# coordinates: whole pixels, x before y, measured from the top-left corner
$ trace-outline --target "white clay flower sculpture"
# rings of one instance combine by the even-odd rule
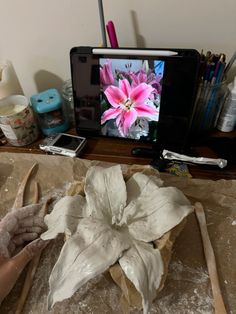
[[[143,312],[148,314],[149,306],[156,296],[156,291],[159,287],[164,270],[162,258],[158,249],[154,248],[152,242],[177,225],[192,211],[192,206],[182,192],[173,187],[160,187],[161,183],[153,178],[137,172],[125,183],[121,169],[118,164],[109,168],[104,168],[96,166],[89,169],[86,175],[84,191],[85,197],[79,195],[62,198],[55,206],[51,214],[44,217],[49,230],[41,236],[43,240],[55,238],[59,233],[65,233],[71,235],[64,244],[59,257],[53,269],[49,280],[50,290],[48,298],[49,309],[57,302],[70,297],[83,285],[91,279],[107,270],[111,265],[118,262],[127,277],[134,285],[142,297]]]

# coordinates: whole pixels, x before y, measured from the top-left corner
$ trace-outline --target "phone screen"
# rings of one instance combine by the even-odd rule
[[[71,150],[76,150],[80,144],[81,144],[83,140],[79,138],[71,136],[61,135],[57,141],[52,145],[54,146],[64,148]]]

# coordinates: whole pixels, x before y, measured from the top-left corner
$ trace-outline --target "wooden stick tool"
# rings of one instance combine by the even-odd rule
[[[202,239],[205,257],[211,283],[213,298],[214,300],[215,314],[227,314],[224,303],[220,288],[215,257],[212,245],[211,244],[209,236],[207,229],[205,213],[202,205],[200,202],[196,202],[194,208],[195,206],[195,212],[199,225]]]

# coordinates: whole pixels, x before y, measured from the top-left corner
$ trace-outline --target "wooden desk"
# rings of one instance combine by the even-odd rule
[[[88,142],[83,152],[80,156],[80,158],[118,163],[129,164],[150,164],[153,158],[136,157],[131,154],[132,149],[138,146],[141,146],[147,148],[151,148],[151,144],[145,143],[135,143],[132,141],[119,139],[105,138],[100,137],[96,138],[89,138],[87,142]],[[213,166],[189,165],[189,171],[194,178],[213,179],[213,180],[222,179],[236,179],[236,165],[230,165],[223,169]],[[48,154],[39,149],[40,139],[32,144],[24,147],[14,147],[9,144],[7,144],[0,146],[0,152],[29,153]],[[197,156],[215,158],[217,158],[217,154],[207,147],[201,146],[197,146],[193,148]],[[75,134],[75,130],[71,130],[67,133]]]

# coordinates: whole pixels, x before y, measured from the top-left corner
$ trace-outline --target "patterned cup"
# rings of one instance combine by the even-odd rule
[[[9,143],[15,146],[23,146],[27,145],[31,143],[37,139],[39,134],[37,125],[35,121],[33,112],[26,97],[21,95],[14,95],[6,97],[0,100],[0,127],[2,130]]]

